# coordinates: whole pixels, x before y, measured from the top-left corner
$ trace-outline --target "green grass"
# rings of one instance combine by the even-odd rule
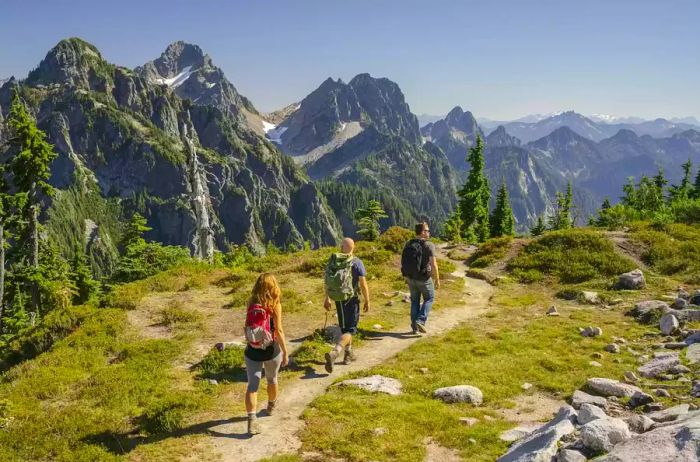
[[[620,274],[635,268],[634,263],[624,258],[615,252],[613,244],[596,231],[584,229],[573,229],[569,230],[550,232],[527,245],[521,253],[508,263],[508,268],[516,278],[525,283],[536,282],[547,278],[561,283],[572,284],[596,280],[607,280]]]
[[[654,270],[663,275],[676,277],[690,284],[700,284],[700,229],[696,226],[680,224],[669,224],[656,227],[645,223],[638,223],[633,227],[632,238],[643,245],[646,249],[643,258]]]

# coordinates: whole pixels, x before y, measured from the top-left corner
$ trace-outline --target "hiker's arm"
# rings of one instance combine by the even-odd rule
[[[432,271],[432,275],[434,280],[435,288],[439,290],[440,284],[440,280],[437,259],[435,256],[431,256],[430,261],[430,263]]]
[[[282,352],[283,353],[282,366],[286,366],[288,362],[288,354],[285,336],[283,330],[281,310],[281,303],[273,313],[274,320],[275,336]]]
[[[369,311],[370,305],[370,297],[367,282],[365,277],[362,276],[358,278],[359,285],[362,293],[364,306],[363,307],[364,312]]]

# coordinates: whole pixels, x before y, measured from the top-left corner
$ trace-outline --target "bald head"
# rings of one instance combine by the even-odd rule
[[[354,249],[354,244],[355,246],[353,239],[345,237],[341,242],[341,252],[344,253],[348,254],[352,253]]]

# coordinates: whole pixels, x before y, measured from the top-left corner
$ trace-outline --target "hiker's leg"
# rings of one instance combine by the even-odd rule
[[[407,278],[407,281],[410,293],[410,299],[411,305],[410,309],[411,313],[411,326],[412,330],[416,330],[416,322],[418,319],[420,307],[420,291],[417,285],[416,281]]]
[[[343,303],[338,303],[338,312],[339,324],[341,331],[341,337],[336,345],[336,349],[339,354],[344,348],[350,347],[352,343],[352,336],[357,333],[357,327],[359,320],[359,311],[360,303],[358,297],[354,297]]]
[[[248,414],[255,413],[257,406],[257,393],[262,376],[263,362],[256,361],[252,360],[245,356],[244,357],[246,368],[247,380],[248,380],[245,400],[246,410]]]
[[[278,374],[282,361],[282,355],[280,352],[276,357],[271,360],[264,362],[265,373],[267,381],[268,387],[267,386],[268,401],[275,402],[277,398],[278,390]]]
[[[418,317],[418,321],[424,324],[426,323],[435,297],[435,291],[434,284],[432,278],[427,281],[421,284],[420,290],[423,297],[423,303],[420,308],[420,311]]]

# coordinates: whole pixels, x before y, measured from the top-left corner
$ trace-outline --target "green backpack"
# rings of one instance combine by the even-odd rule
[[[346,301],[355,295],[355,291],[353,285],[352,270],[353,256],[348,254],[336,253],[331,255],[325,270],[325,283],[328,296],[335,301]]]

